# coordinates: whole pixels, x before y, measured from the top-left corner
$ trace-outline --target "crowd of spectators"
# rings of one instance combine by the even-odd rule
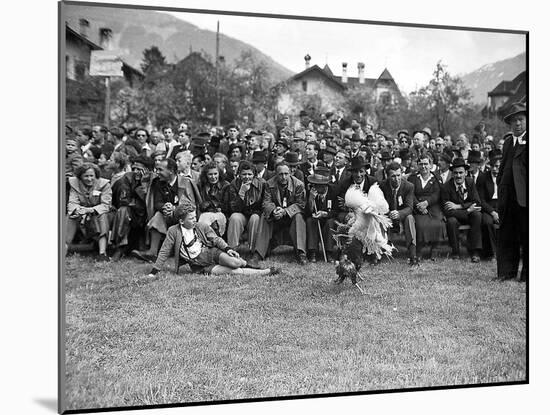
[[[324,114],[315,121],[303,110],[295,121],[284,115],[275,131],[254,130],[234,124],[193,131],[189,122],[157,129],[94,126],[67,129],[65,141],[66,155],[67,225],[66,241],[68,250],[81,242],[96,241],[100,261],[115,261],[127,254],[151,262],[157,261],[171,228],[181,225],[185,236],[184,221],[192,216],[203,231],[205,245],[214,235],[224,241],[216,244],[233,253],[247,245],[250,256],[238,266],[255,268],[280,244],[292,244],[297,262],[303,265],[326,256],[328,262],[339,258],[331,231],[351,214],[343,201],[345,193],[352,185],[367,192],[374,183],[379,183],[390,208],[388,215],[393,224],[389,239],[403,238],[409,265],[416,266],[423,260],[434,260],[434,247],[448,245],[451,258],[460,259],[460,232],[467,232],[467,250],[471,261],[490,260],[495,257],[500,219],[497,210],[498,190],[497,177],[502,157],[503,137],[488,136],[482,123],[473,131],[450,136],[433,133],[428,127],[413,131],[401,128],[391,133],[383,129],[374,131],[371,125],[346,118],[342,112]],[[378,259],[366,257],[374,265]]]

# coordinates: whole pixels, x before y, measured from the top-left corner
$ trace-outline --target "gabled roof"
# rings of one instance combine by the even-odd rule
[[[517,76],[512,82],[514,88],[506,102],[497,110],[500,115],[507,113],[511,105],[518,102],[526,103],[527,97],[526,71],[524,71]]]
[[[526,71],[524,71],[519,74],[511,81],[501,81],[493,90],[488,93],[489,97],[497,95],[504,96],[510,96],[515,94],[518,89],[523,84],[525,84],[526,78]]]
[[[379,77],[378,80],[384,80],[393,81],[394,79],[390,73],[389,72],[387,68],[385,68]]]
[[[323,71],[327,72],[327,74],[331,75],[329,76],[334,76],[333,72],[332,71],[328,65],[329,64],[325,64],[324,68],[323,66]]]
[[[290,78],[292,80],[298,80],[309,74],[316,73],[320,74],[321,76],[325,78],[330,82],[342,89],[344,89],[347,87],[339,81],[336,77],[330,75],[322,69],[317,65],[314,65],[297,74]]]

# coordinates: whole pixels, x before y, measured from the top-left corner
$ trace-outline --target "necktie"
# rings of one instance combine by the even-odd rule
[[[393,189],[393,206],[396,211],[398,207],[397,202],[397,193],[398,189]]]
[[[462,186],[459,186],[457,190],[458,190],[458,194],[461,201],[465,200],[464,199],[464,190]]]
[[[340,175],[340,173],[337,169],[336,172],[335,177],[336,179],[334,180],[339,181]]]

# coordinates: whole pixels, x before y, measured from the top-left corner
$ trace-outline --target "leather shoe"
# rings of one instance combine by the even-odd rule
[[[310,255],[310,262],[312,263],[316,263],[317,261],[316,254],[315,252],[311,252]]]
[[[305,253],[299,253],[297,257],[297,262],[301,265],[306,265],[307,263],[307,261]]]
[[[247,260],[247,264],[246,267],[254,269],[260,269],[261,267],[259,264],[260,257],[258,253],[254,253],[251,258]]]
[[[479,263],[480,261],[480,257],[476,255],[473,255],[471,258],[471,262],[474,263]]]
[[[152,263],[155,262],[156,258],[156,256],[149,254],[136,250],[132,250],[131,252],[132,256],[136,257],[137,258],[146,262]]]

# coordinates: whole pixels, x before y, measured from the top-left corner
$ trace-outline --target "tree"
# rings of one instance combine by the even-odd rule
[[[166,59],[157,46],[152,46],[152,47],[143,51],[143,61],[141,65],[141,69],[146,76],[155,73],[161,72],[165,68],[167,64]]]
[[[267,64],[257,59],[250,49],[242,52],[225,78],[223,83],[227,86],[223,89],[224,99],[225,103],[229,97],[233,99],[236,107],[237,118],[243,120],[246,116],[250,122],[258,127],[275,124],[276,108],[276,96],[271,88],[271,81]]]
[[[427,86],[420,89],[419,94],[426,97],[428,100],[429,108],[435,119],[437,125],[437,129],[443,134],[447,134],[449,119],[453,116],[458,115],[459,117],[463,111],[471,105],[471,95],[468,89],[464,85],[462,81],[459,77],[452,77],[446,69],[446,66],[439,60],[433,73],[433,77]]]

